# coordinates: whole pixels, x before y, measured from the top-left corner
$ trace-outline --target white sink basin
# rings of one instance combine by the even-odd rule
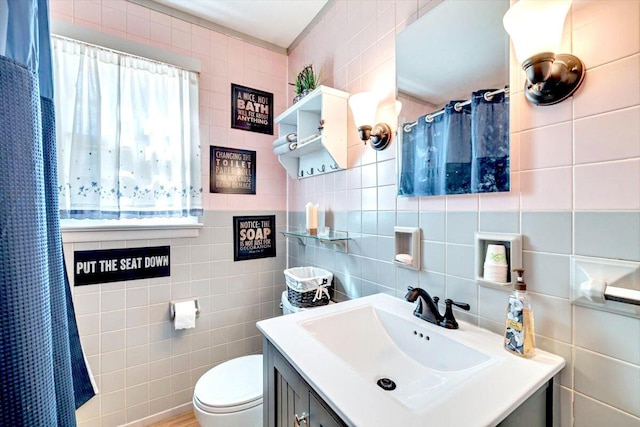
[[[450,339],[444,335],[414,323],[374,306],[366,306],[337,313],[299,323],[302,327],[310,333],[321,343],[343,360],[370,384],[377,384],[378,380],[386,378],[392,380],[396,387],[392,390],[386,390],[390,396],[409,409],[419,410],[433,404],[435,400],[443,398],[446,394],[486,366],[495,362],[495,358]],[[389,382],[382,382],[383,386]]]
[[[367,426],[425,425],[425,419],[430,425],[447,426],[493,426],[500,422],[563,368],[565,362],[561,357],[539,350],[533,359],[522,359],[503,350],[503,337],[459,320],[460,330],[449,330],[433,325],[413,316],[414,305],[383,293],[258,322],[257,327],[303,377],[348,425]],[[386,391],[376,383],[382,378],[392,379],[397,388]]]

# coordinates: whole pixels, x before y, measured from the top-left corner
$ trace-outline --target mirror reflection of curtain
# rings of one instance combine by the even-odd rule
[[[424,117],[417,121],[416,125],[408,129],[403,127],[401,135],[401,147],[399,163],[398,190],[398,195],[403,196],[412,196],[416,195],[414,185],[416,174],[415,168],[416,158],[416,153],[418,141],[423,139],[424,135],[424,126],[425,128]]]
[[[455,107],[456,103],[463,103],[463,101],[452,101],[447,104],[444,111],[445,131],[442,147],[442,153],[444,169],[444,173],[440,178],[440,192],[437,194],[464,194],[470,192],[471,182],[471,144],[469,144],[471,136],[471,109],[470,105],[461,106],[458,111]]]
[[[486,92],[493,92],[493,89],[474,91],[471,102],[459,101],[451,101],[439,112],[421,116],[414,124],[403,126],[398,186],[398,196],[426,196],[509,191],[509,106],[508,97],[504,93],[496,94],[487,100],[484,96]]]
[[[471,107],[472,137],[473,157],[471,175],[472,192],[476,193],[509,191],[510,187],[509,134],[509,98],[503,93],[493,95],[489,101],[483,95],[491,90],[481,90],[473,93]]]
[[[443,116],[437,116],[429,121],[425,120],[427,115],[420,117],[411,127],[403,128],[398,191],[399,196],[413,196],[436,195],[442,194],[442,182],[441,178],[443,174],[442,165],[442,152],[443,138],[446,134],[445,129],[445,121]]]
[[[407,196],[438,195],[442,194],[444,172],[442,167],[444,138],[447,134],[445,117],[441,115],[435,117],[429,121],[425,121],[426,115],[419,118],[413,126],[407,129],[403,129],[401,166],[399,178],[398,195]]]
[[[447,132],[447,122],[442,114],[434,117],[429,121],[425,120],[427,115],[419,118],[413,127],[407,129],[403,129],[401,166],[400,171],[398,190],[398,195],[407,196],[439,195],[443,194],[444,183],[442,179],[444,172],[442,167],[443,157],[443,146]]]
[[[443,186],[442,181],[444,173],[442,166],[443,158],[443,146],[445,143],[447,135],[447,125],[444,115],[434,117],[430,122],[421,117],[419,121],[425,123],[424,138],[417,144],[422,148],[422,152],[418,154],[419,159],[416,163],[416,172],[418,185],[416,187],[416,195],[441,195]]]

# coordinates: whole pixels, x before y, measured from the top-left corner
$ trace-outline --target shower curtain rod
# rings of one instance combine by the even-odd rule
[[[493,97],[493,96],[501,93],[505,93],[508,97],[509,92],[509,88],[505,87],[491,92],[486,92],[484,95],[484,99],[489,102]],[[444,113],[445,109],[444,108],[433,113],[428,114],[424,117],[426,122],[432,122],[434,118]],[[471,104],[471,99],[462,102],[458,102],[454,105],[454,109],[459,112],[463,106]],[[410,132],[411,128],[418,124],[418,121],[406,124],[403,128],[405,132]]]

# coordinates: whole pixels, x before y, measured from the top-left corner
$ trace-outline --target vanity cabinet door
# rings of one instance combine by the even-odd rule
[[[274,358],[274,379],[275,427],[297,427],[298,425],[307,427],[303,419],[309,412],[308,390],[303,380],[291,366],[278,354]]]
[[[333,417],[331,413],[320,400],[316,397],[314,393],[309,390],[309,404],[310,408],[309,413],[309,427],[340,427],[345,426],[345,424]]]
[[[340,427],[347,426],[339,418],[304,380],[300,375],[275,348],[265,337],[263,344],[264,376],[264,394],[263,398],[264,414],[264,427]]]

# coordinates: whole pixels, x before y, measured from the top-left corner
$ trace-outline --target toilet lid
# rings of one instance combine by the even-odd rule
[[[197,381],[194,391],[194,396],[203,407],[202,409],[208,409],[214,412],[226,412],[231,409],[244,409],[262,403],[263,387],[263,360],[262,355],[251,355],[229,360],[209,370]],[[222,411],[219,409],[227,409]]]

